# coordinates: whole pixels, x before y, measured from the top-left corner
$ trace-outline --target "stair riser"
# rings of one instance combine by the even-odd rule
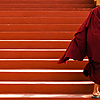
[[[0,11],[0,17],[87,17],[89,15],[90,11]]]
[[[62,84],[46,84],[48,85],[44,84],[30,84],[32,85],[25,84],[27,85],[23,84],[19,84],[19,85],[17,84],[13,84],[9,85],[5,84],[1,84],[0,87],[0,93],[36,93],[40,94],[41,92],[41,94],[45,93],[46,94],[51,93],[55,93],[59,94],[63,93],[65,94],[70,93],[79,94],[83,94],[87,93],[85,94],[92,93],[93,89],[93,84],[84,84],[86,85],[82,84],[72,84],[74,85],[70,84],[64,84],[66,85]]]
[[[64,53],[66,51],[0,51],[0,59],[57,59],[61,57]],[[88,57],[85,57],[85,59],[88,59]]]
[[[1,0],[0,3],[15,3],[13,4],[20,3],[27,3],[28,4],[32,3],[35,4],[33,3],[37,4],[41,3],[39,4],[49,4],[47,3],[52,4],[56,3],[59,4],[57,3],[63,4],[74,3],[79,4],[77,3],[81,4],[85,3],[86,4],[90,4],[91,2],[91,4],[95,2],[92,0],[80,0],[82,1],[78,0],[73,1],[75,0],[13,0],[15,1],[11,0]]]
[[[19,18],[20,17],[15,18],[17,17],[13,18],[9,17],[11,18],[0,18],[0,24],[81,24],[85,21],[86,17],[79,17],[81,18],[77,17],[74,18],[70,17],[65,18],[67,17],[62,17],[58,18],[60,17],[50,18],[51,17],[47,18],[39,18],[41,17],[37,18],[33,18],[35,17],[30,18],[29,16],[29,18],[27,17],[28,18],[23,17],[22,19],[21,17]]]
[[[81,25],[82,24],[36,24],[38,25],[34,24],[22,24],[24,25],[20,24],[7,24],[3,25],[5,24],[0,24],[0,31],[77,31],[78,29]]]
[[[60,42],[54,41],[55,42],[51,41],[50,42],[44,41],[34,41],[36,42],[32,41],[0,41],[0,50],[1,48],[4,49],[41,49],[39,48],[44,49],[66,49],[70,43],[71,42],[63,42],[65,41]]]
[[[0,8],[92,8],[96,6],[93,4],[8,4],[10,5],[6,4],[0,4]]]
[[[0,81],[10,81],[8,80],[13,81],[89,81],[89,78],[88,77],[84,77],[86,76],[81,72],[17,72],[19,73],[14,72],[10,73],[12,72],[5,73],[7,72],[0,72],[0,76],[3,76],[1,77],[0,77]]]
[[[70,39],[74,38],[75,31],[71,32],[58,32],[60,31],[54,32],[48,32],[50,31],[46,32],[41,32],[43,31],[39,32],[0,32],[0,40],[64,40],[62,39],[67,40],[65,39],[72,40]]]
[[[41,60],[38,61],[34,60],[30,61],[26,60],[27,61],[20,61],[22,60],[16,61],[18,60],[14,61],[10,60],[11,61],[1,61],[0,59],[0,68],[3,69],[7,69],[5,68],[10,69],[82,69],[83,71],[83,69],[86,65],[88,62],[89,61],[68,61],[67,65],[65,64],[57,64],[57,61],[51,61],[53,60],[49,61],[39,61]]]
[[[91,11],[93,9],[87,8],[82,8],[84,9],[76,8],[1,8],[0,11]]]

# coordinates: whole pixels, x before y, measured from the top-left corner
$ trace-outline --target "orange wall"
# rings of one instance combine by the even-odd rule
[[[97,1],[97,5],[100,5],[100,0],[95,0],[93,1]]]
[[[98,4],[100,5],[100,0],[98,0]]]

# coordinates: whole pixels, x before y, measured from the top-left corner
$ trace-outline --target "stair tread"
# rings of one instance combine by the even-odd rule
[[[72,99],[77,98],[91,98],[92,96],[92,94],[38,94],[28,93],[26,94],[0,94],[0,98],[41,98],[39,97],[44,98],[74,98]]]

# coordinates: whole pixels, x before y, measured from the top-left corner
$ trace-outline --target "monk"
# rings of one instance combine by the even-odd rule
[[[57,63],[58,64],[65,63],[66,65],[70,57],[71,58],[75,60],[81,61],[87,56],[89,60],[89,61],[85,67],[83,71],[83,73],[86,77],[89,76],[89,79],[94,82],[94,89],[92,95],[93,93],[92,97],[99,98],[100,96],[99,90],[100,80],[100,6],[96,6],[98,7],[93,8],[90,12],[88,16],[81,26],[80,26],[78,30],[75,34],[74,36],[75,36],[70,43],[65,53],[64,54]]]

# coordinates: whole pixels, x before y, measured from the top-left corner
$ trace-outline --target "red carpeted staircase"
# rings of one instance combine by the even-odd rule
[[[60,100],[76,100],[74,99],[84,100],[82,99],[89,100],[92,96],[93,86],[94,82],[90,81],[89,78],[83,75],[83,69],[88,62],[87,56],[83,61],[75,61],[70,58],[68,64],[57,64],[57,62],[64,53],[69,44],[74,37],[75,32],[77,31],[80,26],[85,20],[92,9],[96,6],[93,0],[0,0],[0,99],[3,100]]]

